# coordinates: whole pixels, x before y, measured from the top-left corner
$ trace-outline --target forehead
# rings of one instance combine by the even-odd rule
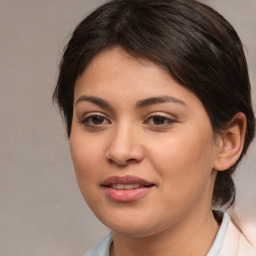
[[[78,78],[75,85],[74,98],[75,102],[81,95],[101,97],[109,101],[121,101],[123,96],[124,100],[139,101],[147,98],[167,96],[179,99],[180,101],[185,102],[187,106],[191,105],[192,106],[196,105],[204,108],[198,97],[192,92],[176,81],[166,69],[146,59],[138,58],[132,56],[120,47],[116,47],[104,51],[95,56],[88,65],[82,74]]]
[[[170,74],[165,68],[160,66],[145,58],[141,57],[135,57],[130,54],[120,46],[116,46],[116,47],[108,49],[103,50],[95,56],[94,56],[85,69],[83,73],[91,73],[93,72],[102,73],[102,76],[107,75],[111,67],[111,72],[117,76],[113,77],[116,79],[120,76],[117,75],[129,75],[130,77],[136,75],[137,71],[143,71],[145,74],[159,71],[164,74],[170,76]]]
[[[99,90],[104,91],[112,88],[115,86],[120,90],[124,88],[134,90],[145,89],[149,89],[150,86],[155,85],[156,90],[160,90],[161,84],[176,84],[176,86],[180,86],[164,68],[148,60],[140,58],[136,58],[132,56],[120,47],[114,47],[116,48],[106,50],[95,56],[87,66],[82,74],[77,78],[75,86],[75,92],[82,90],[80,89],[89,90]]]

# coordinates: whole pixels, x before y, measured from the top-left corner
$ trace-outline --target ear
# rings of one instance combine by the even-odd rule
[[[219,136],[217,147],[218,147],[217,155],[215,159],[213,168],[217,171],[223,171],[228,169],[236,163],[240,156],[242,152],[244,144],[246,129],[247,120],[245,114],[241,112],[238,112],[232,119],[228,124],[228,126],[226,130],[220,135]]]

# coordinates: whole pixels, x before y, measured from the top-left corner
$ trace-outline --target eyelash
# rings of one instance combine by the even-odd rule
[[[110,124],[110,122],[107,118],[100,114],[90,114],[90,115],[85,117],[84,119],[80,122],[86,126],[91,127],[100,127],[107,124]],[[93,118],[100,118],[103,123],[97,124],[93,123]]]
[[[147,119],[144,123],[149,124],[156,127],[166,127],[176,122],[177,121],[171,118],[169,118],[160,114],[155,114],[153,115],[152,115],[149,117]],[[162,121],[165,123],[161,124],[154,124],[156,123],[150,124],[151,119],[153,123],[153,120],[155,118],[159,118],[161,119],[157,121]]]
[[[85,117],[81,122],[84,125],[88,127],[93,127],[91,128],[101,127],[108,124],[111,124],[111,122],[104,116],[100,114],[90,114],[90,115]],[[160,114],[156,114],[149,116],[144,122],[144,124],[148,124],[155,127],[165,127],[169,126],[177,121],[171,118],[169,118]],[[95,119],[93,123],[93,118],[98,118],[100,123],[96,124],[95,121],[96,121]],[[154,118],[158,118],[157,122],[158,121],[160,121],[160,124],[158,124],[154,123]],[[161,123],[162,122],[164,123]]]

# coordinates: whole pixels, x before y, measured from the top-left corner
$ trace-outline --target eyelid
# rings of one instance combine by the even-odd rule
[[[88,126],[89,127],[101,127],[107,124],[110,124],[111,122],[107,116],[106,118],[106,115],[100,112],[90,112],[85,114],[84,114],[81,119],[80,122],[84,125]],[[89,124],[88,120],[91,118],[96,117],[96,116],[100,116],[100,117],[104,118],[105,121],[107,121],[107,123],[103,122],[105,123],[100,124],[96,125],[98,124]]]
[[[87,112],[83,114],[81,119],[84,119],[88,117],[95,116],[100,116],[104,117],[108,119],[108,116],[107,118],[106,114],[103,113],[98,111],[89,111],[91,112]]]
[[[172,125],[172,124],[177,122],[177,118],[175,117],[171,117],[168,115],[167,117],[167,114],[156,112],[157,113],[152,113],[148,115],[145,119],[144,123],[148,123],[149,120],[155,117],[160,117],[165,119],[166,121],[167,119],[167,124],[160,125],[152,124],[152,126],[156,126],[163,127],[167,126]]]
[[[147,119],[151,117],[158,117],[158,116],[168,119],[173,120],[177,120],[177,117],[173,115],[161,112],[153,112],[149,114],[147,115],[146,115],[145,119]]]

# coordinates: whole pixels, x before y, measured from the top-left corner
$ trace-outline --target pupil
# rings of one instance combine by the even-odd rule
[[[155,125],[161,125],[165,123],[165,118],[160,116],[157,116],[153,118],[153,121]]]
[[[96,116],[92,117],[92,120],[94,124],[102,124],[103,120],[103,117],[99,116]]]

